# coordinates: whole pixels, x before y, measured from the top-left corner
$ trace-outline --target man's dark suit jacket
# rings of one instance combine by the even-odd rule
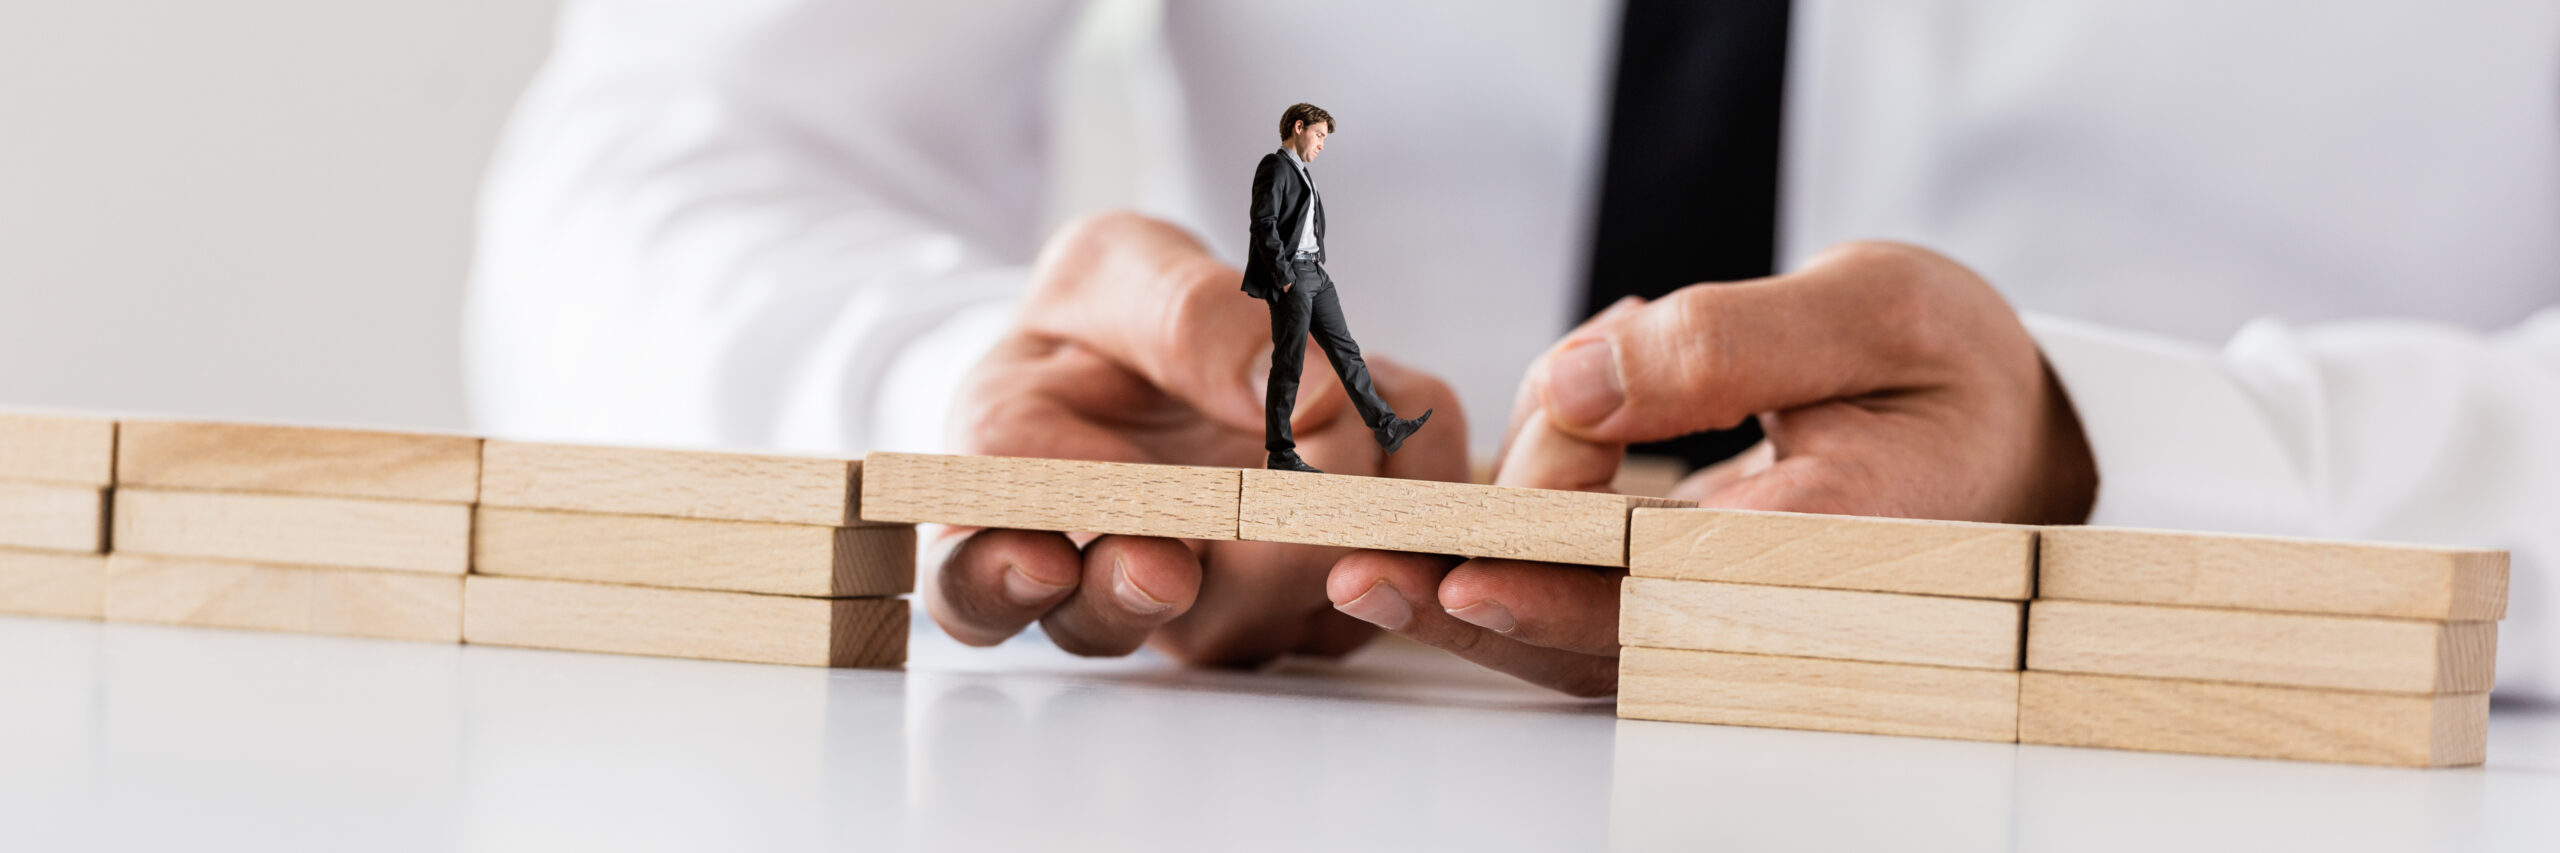
[[[1322,263],[1325,227],[1323,207],[1296,166],[1281,152],[1276,150],[1260,159],[1253,182],[1251,214],[1251,244],[1241,287],[1249,295],[1268,301],[1280,296],[1284,285],[1293,285],[1290,260],[1296,253],[1297,227],[1313,203],[1313,231],[1317,245],[1315,260]]]

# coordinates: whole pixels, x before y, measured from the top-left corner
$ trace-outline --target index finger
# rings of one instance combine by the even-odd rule
[[[1026,299],[1020,321],[1024,330],[1095,349],[1116,364],[1221,423],[1234,428],[1260,430],[1263,416],[1262,375],[1273,336],[1268,308],[1239,289],[1242,272],[1217,260],[1197,241],[1177,228],[1133,214],[1118,213],[1089,217],[1064,228],[1039,258],[1033,279],[1040,284]],[[1301,380],[1300,411],[1345,403],[1329,372],[1310,368]]]

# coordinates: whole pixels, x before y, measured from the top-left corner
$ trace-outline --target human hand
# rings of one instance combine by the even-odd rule
[[[1879,242],[1835,246],[1792,273],[1749,282],[1690,286],[1652,303],[1623,301],[1570,333],[1534,363],[1523,383],[1495,479],[1503,485],[1606,491],[1628,444],[1735,426],[1757,414],[1768,439],[1737,458],[1692,474],[1672,494],[1715,507],[2031,523],[2070,523],[2086,519],[2099,476],[2075,414],[2016,314],[1988,283],[1950,259],[1917,247]],[[1328,579],[1331,599],[1386,628],[1518,677],[1579,696],[1615,692],[1619,570],[1365,551],[1344,558]],[[1358,597],[1383,592],[1398,596],[1397,604],[1357,606]]]
[[[966,378],[953,412],[954,449],[964,453],[1261,468],[1264,462],[1262,397],[1271,351],[1268,308],[1237,290],[1241,274],[1170,224],[1126,213],[1096,216],[1065,227],[1042,249],[1017,326]],[[1102,536],[1083,543],[1055,532],[952,529],[936,541],[926,563],[938,567],[921,589],[929,613],[951,636],[971,645],[994,645],[1037,620],[1060,648],[1086,655],[1124,655],[1148,643],[1180,661],[1207,664],[1251,664],[1289,652],[1339,656],[1374,637],[1374,629],[1333,609],[1323,594],[1324,574],[1345,549],[1248,542],[1192,542],[1156,537]],[[1384,457],[1322,359],[1310,358],[1292,423],[1301,456],[1331,472],[1462,480],[1466,471],[1463,425],[1419,435],[1397,455]],[[1443,382],[1373,355],[1368,360],[1378,392],[1399,411],[1437,407],[1456,418],[1456,396]]]

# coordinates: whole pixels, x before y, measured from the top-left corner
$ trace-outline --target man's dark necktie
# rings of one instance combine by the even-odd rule
[[[1654,299],[1689,284],[1761,277],[1774,273],[1780,127],[1789,12],[1789,0],[1627,0],[1624,8],[1585,317],[1630,294]],[[1754,419],[1735,429],[1704,433],[1632,448],[1632,452],[1677,456],[1698,467],[1728,458],[1761,439],[1762,432]]]

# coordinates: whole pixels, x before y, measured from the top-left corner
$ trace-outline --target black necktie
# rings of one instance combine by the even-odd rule
[[[1627,0],[1624,7],[1585,317],[1630,294],[1654,299],[1689,284],[1760,277],[1774,272],[1780,124],[1789,12],[1789,0]],[[1756,443],[1763,434],[1755,419],[1735,428],[1634,447],[1633,452],[1678,456],[1697,467],[1722,460]]]

